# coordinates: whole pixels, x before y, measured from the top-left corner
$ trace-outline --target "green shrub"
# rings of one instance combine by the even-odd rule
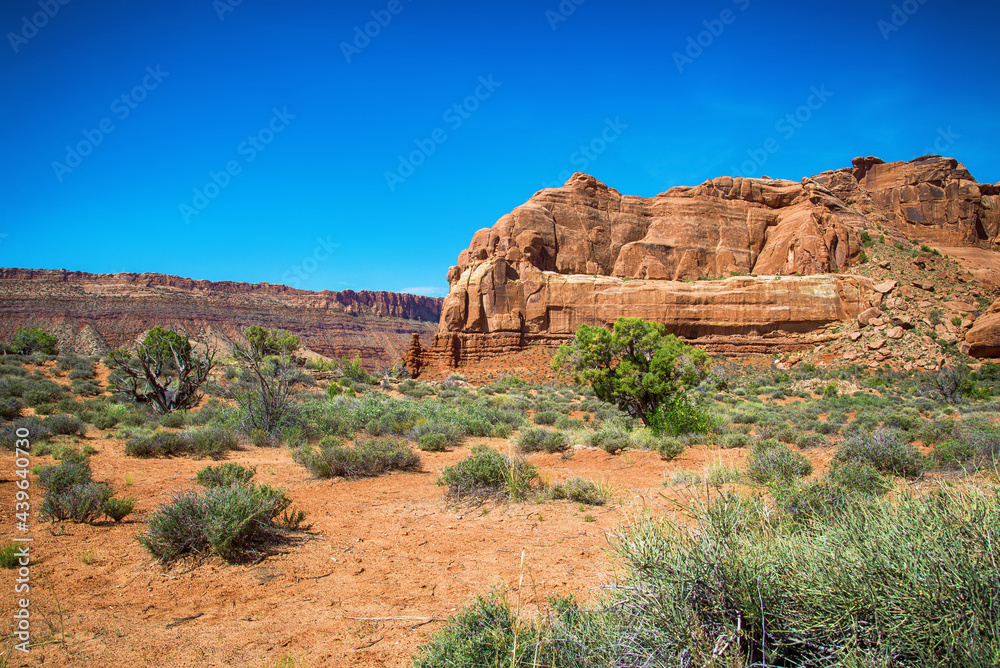
[[[418,448],[425,451],[438,452],[446,451],[448,444],[448,439],[446,435],[441,433],[425,433],[418,437],[417,442]]]
[[[25,405],[24,401],[17,397],[9,397],[0,399],[0,417],[4,420],[13,420],[21,416]]]
[[[798,435],[794,442],[800,448],[809,448],[821,446],[826,444],[827,440],[820,434],[812,432],[806,432]]]
[[[227,452],[238,448],[238,439],[231,431],[216,427],[206,427],[201,429],[178,432],[157,431],[150,434],[131,437],[125,444],[125,455],[144,458],[170,457],[184,455],[199,457],[221,458]]]
[[[454,447],[460,444],[462,437],[462,430],[456,425],[440,421],[433,421],[419,424],[409,433],[409,437],[417,442],[421,450],[434,451],[443,451],[448,447]]]
[[[92,523],[104,514],[104,508],[112,493],[110,486],[106,483],[98,482],[87,482],[80,484],[75,484],[61,491],[48,490],[41,505],[40,511],[43,517],[59,521],[68,519],[80,523]]]
[[[658,434],[673,436],[689,433],[703,434],[713,430],[714,422],[711,416],[706,410],[688,402],[668,402],[661,405],[650,419],[650,427]]]
[[[46,333],[42,327],[22,328],[17,329],[9,347],[15,354],[28,355],[38,352],[47,355],[58,355],[58,340],[56,336]]]
[[[610,493],[607,488],[603,488],[592,482],[578,477],[571,477],[552,486],[551,495],[553,499],[561,500],[565,499],[577,503],[582,503],[588,505],[604,505],[610,497]]]
[[[176,411],[162,415],[159,420],[160,427],[171,428],[181,428],[185,426],[187,422],[187,412],[182,410],[183,411]]]
[[[132,498],[110,498],[105,501],[102,512],[116,523],[120,522],[125,517],[132,512],[135,500]]]
[[[870,463],[861,461],[833,461],[827,471],[826,477],[835,485],[850,492],[871,496],[882,496],[893,488],[893,482],[884,476]]]
[[[49,492],[57,494],[63,492],[76,485],[81,485],[91,482],[92,474],[88,459],[84,456],[74,453],[63,457],[59,464],[46,466],[40,469],[38,473],[38,483]]]
[[[624,450],[630,447],[632,443],[631,435],[623,425],[616,421],[605,421],[598,430],[588,435],[586,439],[590,446],[597,447],[610,454],[614,454],[619,451]]]
[[[447,494],[451,499],[458,501],[471,498],[480,500],[509,498],[516,501],[530,494],[532,484],[538,477],[536,468],[520,457],[509,457],[484,445],[473,446],[471,455],[452,466],[445,468],[436,484],[448,487]]]
[[[321,478],[341,477],[350,478],[373,477],[394,470],[413,470],[420,467],[420,457],[410,449],[406,442],[388,438],[370,438],[359,441],[348,447],[335,443],[322,444],[317,451],[307,446],[296,451],[295,460],[303,465],[314,475]]]
[[[547,410],[545,411],[540,411],[535,414],[533,418],[533,422],[538,425],[546,425],[550,426],[555,424],[556,421],[561,415],[555,411]]]
[[[564,450],[568,447],[568,440],[565,434],[561,432],[548,430],[540,427],[525,429],[518,437],[517,444],[519,451],[524,452],[535,452],[544,451],[550,453],[558,452]]]
[[[880,471],[894,475],[898,475],[910,478],[920,476],[926,468],[926,462],[918,450],[911,444],[903,431],[881,428],[871,432],[856,431],[842,441],[835,455],[835,460],[843,462],[856,461],[867,462]]]
[[[256,467],[245,467],[235,463],[228,462],[218,466],[209,466],[199,471],[196,475],[196,482],[203,487],[227,486],[238,483],[243,484],[248,484],[256,473]]]
[[[746,472],[748,477],[758,483],[783,485],[791,482],[797,477],[804,477],[812,473],[813,467],[809,461],[803,454],[792,451],[786,444],[771,441],[757,443],[752,449],[747,461]]]
[[[79,419],[75,417],[63,414],[57,414],[47,417],[44,421],[43,425],[56,435],[75,435],[84,436],[86,432],[86,425]]]
[[[0,568],[7,569],[12,569],[19,566],[19,557],[15,556],[20,547],[16,543],[8,542],[0,546]]]
[[[237,483],[227,486],[211,487],[202,492],[189,491],[176,493],[172,501],[161,507],[149,520],[147,531],[136,536],[151,555],[166,565],[186,556],[204,556],[215,554],[230,562],[248,561],[267,553],[273,545],[288,542],[291,531],[300,529],[305,514],[288,512],[292,502],[284,491],[264,485]]]
[[[750,444],[751,440],[749,435],[738,432],[731,432],[722,435],[718,440],[718,445],[724,449],[741,448],[745,447]]]

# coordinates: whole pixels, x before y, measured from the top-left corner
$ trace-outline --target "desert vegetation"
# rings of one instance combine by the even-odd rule
[[[627,329],[650,346],[640,356],[661,361],[628,372],[589,374],[571,345],[560,357],[570,376],[561,383],[533,383],[507,375],[474,386],[460,377],[416,380],[365,370],[356,359],[301,364],[293,336],[260,328],[242,354],[214,365],[201,386],[218,386],[189,408],[166,411],[117,391],[108,366],[96,358],[11,353],[0,364],[0,439],[11,450],[19,427],[31,431],[42,515],[58,540],[60,522],[111,533],[124,523],[128,540],[167,572],[214,562],[229,568],[265,563],[322,536],[326,521],[296,507],[292,500],[336,498],[342,485],[380,485],[369,479],[400,475],[408,487],[432,488],[438,514],[485,517],[512,507],[543,531],[553,514],[599,523],[611,536],[617,576],[595,595],[555,596],[525,613],[514,592],[487,586],[431,634],[415,656],[415,665],[804,665],[980,665],[998,652],[996,559],[997,471],[1000,454],[1000,367],[989,363],[928,371],[736,363],[701,356],[652,327]],[[92,473],[92,463],[113,461],[116,466],[186,460],[198,469],[152,492],[136,493],[129,478]],[[613,484],[602,473],[575,469],[578,458],[612,469],[663,467],[660,481],[635,507],[627,473]],[[261,458],[290,462],[280,485]],[[931,591],[923,582],[949,582]]]

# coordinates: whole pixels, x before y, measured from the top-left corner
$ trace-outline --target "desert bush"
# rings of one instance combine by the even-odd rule
[[[554,425],[556,421],[561,415],[555,411],[549,410],[544,410],[536,413],[533,418],[533,422],[538,425],[545,425],[549,426]]]
[[[341,477],[350,478],[373,477],[394,470],[414,470],[420,466],[420,457],[410,449],[406,442],[388,438],[368,438],[356,442],[351,446],[344,446],[334,442],[321,443],[318,450],[306,445],[296,451],[295,460],[303,465],[314,475],[321,478]]]
[[[75,435],[84,436],[86,432],[86,425],[79,419],[75,417],[63,414],[58,414],[47,417],[44,421],[44,425],[52,434],[59,435]]]
[[[0,399],[0,417],[4,420],[13,420],[21,416],[25,406],[24,401],[17,397],[9,397]]]
[[[610,454],[629,448],[632,444],[632,439],[630,433],[622,422],[615,420],[608,420],[603,422],[598,430],[588,435],[586,439],[588,445],[599,448]]]
[[[436,394],[436,389],[428,384],[419,382],[411,379],[407,379],[400,383],[397,390],[404,395],[413,398],[418,399]]]
[[[43,517],[59,521],[66,519],[81,523],[92,523],[104,514],[105,503],[110,499],[112,491],[108,483],[98,482],[85,482],[87,483],[75,484],[59,492],[48,489],[41,505],[40,511]]]
[[[918,450],[911,444],[903,431],[881,428],[871,432],[856,431],[842,441],[835,455],[837,461],[846,462],[854,460],[868,463],[883,472],[910,478],[920,476],[926,468],[926,462]]]
[[[447,436],[441,433],[432,433],[421,434],[417,439],[417,445],[420,450],[435,452],[441,452],[447,450],[448,442]]]
[[[58,340],[56,336],[46,333],[42,327],[26,328],[21,327],[17,329],[9,347],[12,352],[23,355],[30,355],[37,352],[47,355],[58,355]]]
[[[460,444],[463,435],[461,429],[453,424],[441,421],[421,422],[410,431],[409,437],[417,442],[420,449],[430,451],[442,451],[449,447],[454,447]]]
[[[748,456],[746,468],[746,475],[757,483],[783,485],[791,482],[797,477],[804,477],[812,473],[813,467],[807,458],[800,453],[793,452],[786,444],[771,440],[756,443]]]
[[[0,423],[0,443],[5,448],[9,450],[14,450],[18,430],[25,429],[29,430],[29,437],[33,446],[42,442],[52,437],[52,433],[39,417],[35,416],[22,417],[9,422]]]
[[[176,493],[173,500],[161,507],[149,520],[147,531],[136,537],[152,556],[166,565],[186,556],[204,556],[215,554],[232,563],[253,559],[267,552],[272,546],[289,540],[291,531],[300,529],[304,517],[303,513],[289,513],[291,502],[285,491],[252,483],[236,483],[231,485],[212,487],[200,492],[192,491]]]
[[[218,466],[209,466],[199,471],[196,475],[196,482],[203,487],[210,487],[227,486],[238,483],[243,484],[248,484],[256,473],[256,467],[245,467],[235,463],[228,462]]]
[[[159,420],[159,423],[161,427],[178,429],[185,426],[187,422],[188,412],[181,410],[183,411],[176,411],[162,415]]]
[[[671,436],[676,436],[687,433],[707,433],[713,429],[715,425],[711,415],[702,407],[692,402],[667,402],[660,405],[650,419],[650,426],[656,433]]]
[[[576,477],[572,477],[551,486],[551,495],[553,499],[562,500],[567,500],[588,505],[603,505],[610,499],[610,491],[607,487],[599,486],[591,481]]]
[[[892,481],[884,476],[870,463],[861,461],[833,461],[826,473],[826,478],[833,484],[849,492],[872,496],[882,496],[892,489],[893,485]]]
[[[798,435],[794,441],[797,447],[805,449],[825,445],[827,442],[826,438],[821,434],[813,432],[806,432]]]
[[[92,472],[87,458],[81,455],[76,454],[69,456],[65,456],[58,465],[44,466],[38,473],[38,483],[51,493],[59,493],[65,491],[73,486],[91,482]]]
[[[131,498],[109,498],[103,504],[102,512],[116,523],[120,522],[125,517],[132,512],[135,500]]]
[[[484,445],[473,446],[471,456],[445,469],[436,484],[447,487],[447,497],[457,501],[471,499],[484,500],[489,498],[519,500],[530,494],[532,485],[538,478],[537,469],[521,457],[509,457]]]
[[[520,452],[536,452],[543,451],[551,453],[562,451],[568,446],[568,439],[564,433],[557,431],[552,431],[539,427],[526,429],[521,433],[517,440],[517,445]]]
[[[718,445],[725,449],[740,448],[747,447],[751,441],[751,437],[746,434],[734,431],[720,436],[717,441]]]
[[[143,458],[170,457],[184,455],[217,459],[224,456],[226,452],[238,449],[238,440],[230,430],[214,427],[206,427],[201,429],[178,432],[157,431],[152,433],[134,436],[125,443],[125,455]]]

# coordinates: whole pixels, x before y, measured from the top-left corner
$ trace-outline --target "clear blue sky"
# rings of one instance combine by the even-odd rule
[[[893,2],[783,3],[743,0],[684,3],[571,0],[489,2],[250,0],[143,2],[119,0],[7,0],[0,11],[0,90],[0,266],[73,269],[95,272],[152,271],[204,279],[286,283],[311,290],[376,289],[444,294],[446,271],[476,231],[573,171],[586,171],[626,194],[650,195],[724,174],[795,178],[847,165],[856,154],[900,161],[935,151],[960,158],[980,181],[1000,181],[1000,48],[998,3],[907,0],[894,15]],[[400,166],[401,155],[421,163]]]

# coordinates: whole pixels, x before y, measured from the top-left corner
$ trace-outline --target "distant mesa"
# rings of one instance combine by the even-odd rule
[[[368,368],[388,367],[400,360],[409,347],[412,333],[423,337],[428,344],[440,315],[441,299],[399,293],[345,290],[312,292],[266,283],[213,282],[152,273],[94,274],[67,270],[0,269],[0,339],[8,341],[18,327],[40,325],[59,337],[62,349],[80,354],[104,354],[112,348],[131,345],[156,324],[172,328],[228,354],[235,342],[243,343],[242,330],[251,325],[285,329],[299,336],[305,349],[327,357],[353,356],[359,352]]]

